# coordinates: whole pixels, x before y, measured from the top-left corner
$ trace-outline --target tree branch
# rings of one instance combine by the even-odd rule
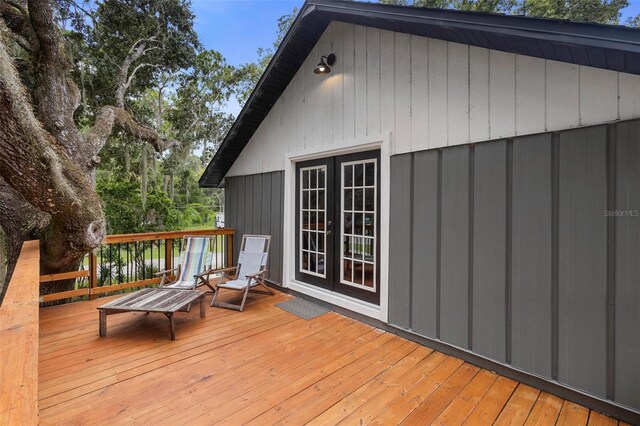
[[[153,67],[158,68],[158,66],[154,64],[146,63],[142,63],[135,67],[129,76],[125,84],[124,83],[123,93],[126,93],[134,79],[135,75],[139,69],[146,67]]]
[[[95,124],[88,133],[86,139],[91,142],[94,155],[96,157],[116,127],[121,129],[135,137],[151,144],[158,153],[177,144],[176,141],[164,139],[156,130],[140,124],[135,119],[129,112],[122,108],[110,106],[104,106],[99,111],[97,115]]]
[[[94,14],[91,11],[87,10],[81,6],[76,2],[72,0],[65,0],[66,2],[74,7],[80,11],[88,17],[94,22],[95,25],[96,21]]]
[[[129,70],[132,64],[143,56],[148,52],[159,47],[153,47],[147,48],[147,44],[157,41],[154,35],[153,37],[140,39],[135,42],[130,49],[128,54],[119,68],[117,85],[116,88],[116,106],[119,108],[124,108],[125,104],[124,99],[126,92],[130,86],[134,75],[141,67],[139,66],[135,68],[133,73],[129,77]]]

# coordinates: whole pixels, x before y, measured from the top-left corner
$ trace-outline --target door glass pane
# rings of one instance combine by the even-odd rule
[[[374,239],[372,238],[364,238],[363,243],[363,250],[364,258],[366,261],[373,262],[374,251],[375,247]]]
[[[362,211],[363,209],[363,189],[357,187],[354,191],[354,210],[357,211]]]
[[[355,259],[362,260],[362,238],[360,237],[353,237],[352,253],[352,257]]]
[[[310,169],[310,179],[309,177],[310,187],[311,189],[315,189],[317,186],[317,171],[316,169],[312,169],[311,171]]]
[[[354,217],[355,221],[354,226],[354,234],[357,235],[363,235],[364,227],[364,214],[362,213],[354,213]]]
[[[364,164],[355,164],[354,167],[354,181],[355,179],[354,186],[357,187],[362,187],[363,185]]]
[[[316,270],[317,264],[317,257],[316,253],[311,252],[310,255],[310,272],[317,272],[317,268]]]
[[[352,237],[350,236],[346,236],[344,237],[343,238],[343,257],[348,259],[351,255],[351,241]]]
[[[352,217],[352,213],[348,212],[349,213],[344,213],[343,218],[343,233],[346,235],[351,234],[353,233],[352,228],[353,221]]]
[[[365,216],[364,223],[365,227],[365,231],[364,235],[369,236],[373,236],[375,227],[374,214],[372,213],[366,213]]]
[[[312,167],[301,169],[302,184],[300,190],[301,205],[299,211],[300,225],[300,268],[301,272],[326,278],[324,264],[326,244],[326,181],[326,165]]]
[[[374,188],[369,188],[365,189],[365,210],[368,211],[374,211],[375,207],[375,192]]]
[[[343,262],[343,266],[342,281],[345,282],[352,282],[353,280],[353,274],[352,276],[353,268],[353,262],[349,260],[344,260]]]
[[[373,264],[365,263],[364,266],[364,285],[369,288],[373,288],[374,286],[374,266]]]
[[[349,189],[345,189],[347,190],[344,190],[344,211],[352,211],[353,209],[353,191]]]
[[[341,176],[342,208],[341,241],[342,245],[341,256],[341,283],[374,292],[376,291],[376,239],[377,239],[375,222],[377,210],[376,202],[377,180],[377,159],[368,159],[347,163],[343,163],[340,168],[343,175]]]
[[[375,184],[375,164],[372,162],[370,162],[365,165],[365,185],[368,186],[374,186]]]
[[[317,214],[315,211],[311,211],[310,214],[310,229],[315,230],[317,229]]]
[[[345,166],[343,171],[344,185],[345,188],[352,187],[353,185],[353,166],[349,165],[348,165],[346,166]]]
[[[309,192],[310,201],[309,206],[310,209],[316,209],[317,207],[317,191],[313,190]]]
[[[360,262],[353,262],[353,268],[354,282],[355,284],[359,284],[361,285],[363,281],[362,278],[363,268],[363,264]]]

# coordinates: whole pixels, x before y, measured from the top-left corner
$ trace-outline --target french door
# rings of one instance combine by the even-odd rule
[[[326,158],[298,163],[296,170],[296,279],[317,286],[377,304],[380,298],[379,269],[379,246],[380,150]]]

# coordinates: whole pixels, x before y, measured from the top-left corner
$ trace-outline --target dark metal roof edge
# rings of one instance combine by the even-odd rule
[[[374,14],[384,14],[398,20],[420,24],[431,22],[435,25],[446,23],[460,29],[471,29],[480,30],[484,32],[574,43],[578,43],[582,40],[590,40],[594,42],[589,45],[608,48],[626,46],[640,52],[640,30],[631,27],[619,26],[545,18],[537,18],[515,15],[506,15],[467,11],[456,11],[450,10],[383,5],[355,2],[348,2],[352,4],[400,9],[396,14],[387,10],[373,11],[356,7],[347,7],[343,1],[338,2],[318,0],[316,7],[318,11],[363,16]],[[592,34],[567,31],[572,28],[587,29],[598,29],[604,32],[621,32],[627,35],[635,35],[637,40],[630,40],[626,38],[616,38],[597,36]],[[456,15],[452,16],[429,16],[442,13]],[[471,22],[468,17],[473,17],[478,22]],[[407,9],[411,9],[413,13],[407,13]],[[523,23],[530,24],[523,27]],[[566,38],[560,41],[560,37]]]
[[[613,25],[553,18],[535,17],[476,11],[465,11],[450,9],[431,8],[378,4],[359,1],[331,0],[311,0],[319,10],[336,10],[363,13],[374,11],[388,15],[404,16],[409,18],[418,17],[422,19],[464,24],[471,23],[477,23],[485,26],[496,27],[508,27],[516,29],[524,28],[531,30],[540,30],[542,26],[552,26],[557,28],[543,30],[560,34],[567,32],[558,30],[559,26],[578,29],[582,31],[587,28],[605,33],[617,32],[629,34],[636,34],[640,43],[640,31],[635,28],[622,25]],[[395,8],[396,12],[392,12]]]
[[[261,92],[273,69],[278,63],[290,42],[303,23],[314,17],[327,19],[327,23],[332,20],[343,20],[348,23],[350,18],[356,18],[372,20],[368,25],[376,28],[376,20],[382,19],[436,27],[449,27],[464,30],[480,31],[490,35],[519,37],[534,40],[552,42],[603,49],[610,49],[626,53],[640,54],[640,30],[627,27],[553,19],[441,9],[419,8],[340,0],[306,0],[297,16],[225,138],[199,180],[200,187],[218,187],[226,174],[251,138],[247,139],[242,146],[232,152],[228,152],[231,144],[244,124],[244,119],[251,110],[254,102],[261,97]],[[276,90],[277,95],[267,108],[270,110],[284,90]],[[220,164],[224,170],[216,172],[216,167],[225,159],[230,164]],[[256,119],[260,124],[269,112]],[[247,129],[252,135],[256,130]],[[292,76],[286,78],[290,83]],[[416,32],[409,29],[407,33]]]
[[[283,40],[274,54],[262,75],[244,105],[234,123],[228,132],[216,153],[199,179],[199,186],[203,187],[203,180],[209,171],[214,165],[216,158],[230,138],[230,136],[239,126],[243,117],[250,108],[252,102],[259,92],[264,82],[272,69],[287,46],[288,42],[295,32],[302,20],[315,10],[315,6],[307,1],[302,6],[298,15],[287,32]],[[219,181],[210,186],[217,187],[223,181],[222,177]]]

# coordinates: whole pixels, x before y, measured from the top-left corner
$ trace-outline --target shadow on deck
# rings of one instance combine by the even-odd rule
[[[320,424],[429,424],[434,423],[453,424],[528,423],[551,424],[619,424],[614,420],[554,396],[332,312],[307,321],[274,306],[291,297],[278,292],[275,297],[253,296],[243,313],[207,307],[207,317],[200,318],[197,306],[189,313],[176,313],[177,341],[169,340],[168,320],[162,315],[129,313],[109,317],[108,337],[98,338],[98,306],[113,298],[108,298],[40,309],[39,381],[40,424],[186,424],[209,424],[221,422],[231,424]]]

